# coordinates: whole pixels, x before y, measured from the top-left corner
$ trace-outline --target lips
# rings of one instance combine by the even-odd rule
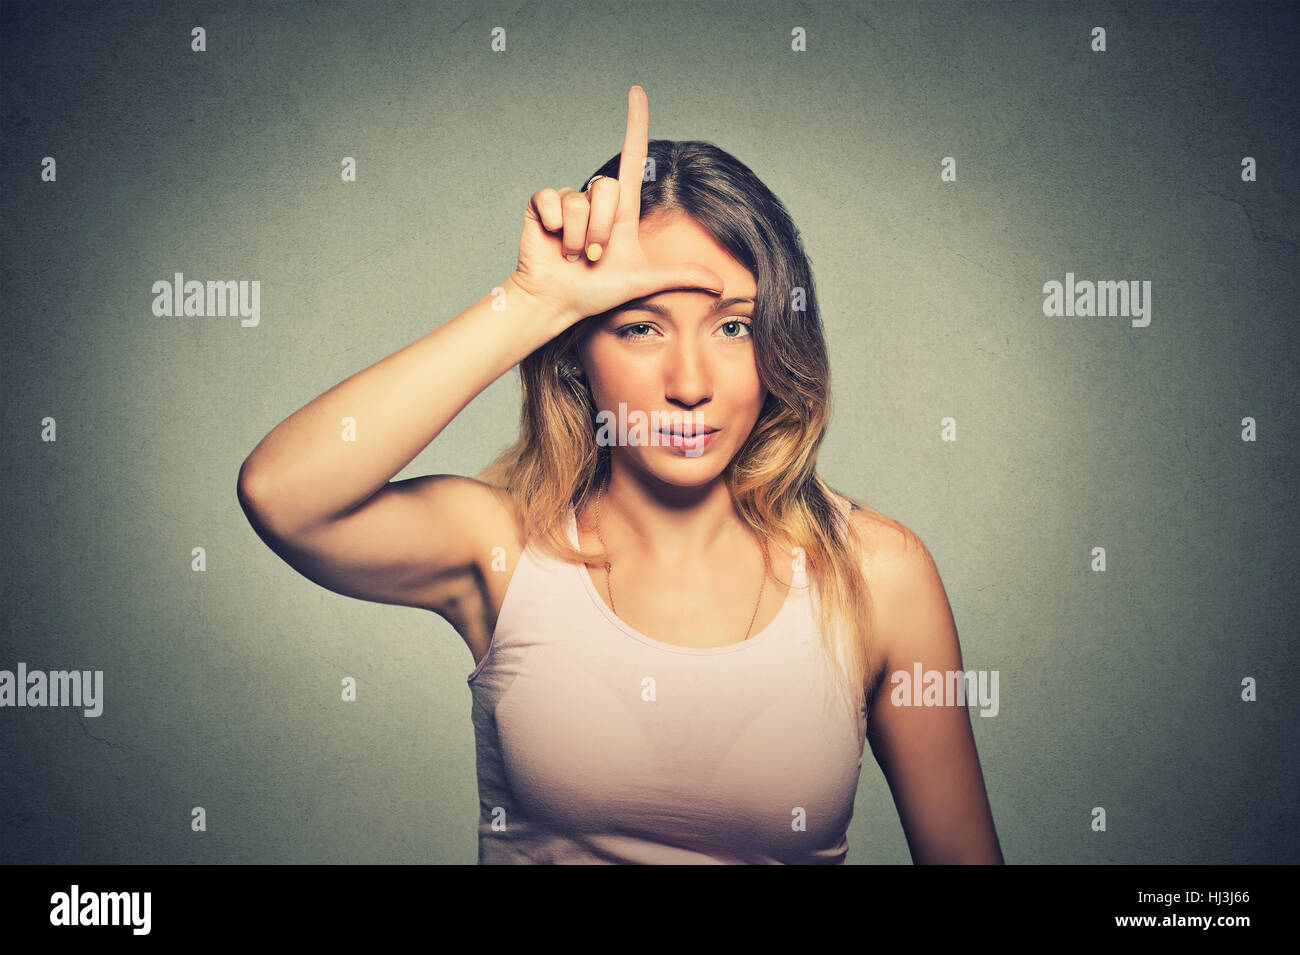
[[[718,429],[702,426],[698,428],[690,428],[691,434],[683,434],[681,429],[661,429],[662,438],[660,443],[672,449],[676,452],[691,457],[702,455],[708,447],[712,445],[716,437]]]
[[[698,435],[707,435],[715,432],[719,429],[709,426],[684,426],[680,427],[660,428],[661,433],[669,435],[676,435],[684,437],[695,437]]]

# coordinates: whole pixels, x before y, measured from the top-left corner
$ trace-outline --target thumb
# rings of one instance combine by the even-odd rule
[[[646,269],[639,277],[636,297],[642,297],[670,289],[701,289],[719,295],[725,287],[722,278],[705,266],[690,264],[681,265]]]

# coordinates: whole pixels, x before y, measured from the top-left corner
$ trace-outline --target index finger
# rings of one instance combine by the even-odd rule
[[[620,197],[615,221],[639,221],[640,195],[643,178],[644,163],[648,153],[648,103],[645,92],[640,86],[633,86],[629,92],[626,131],[619,164]]]

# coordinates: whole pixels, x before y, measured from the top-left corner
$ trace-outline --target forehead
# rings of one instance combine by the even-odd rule
[[[723,297],[754,297],[756,293],[755,277],[701,226],[688,216],[678,213],[648,216],[639,223],[638,238],[643,251],[652,264],[658,266],[692,263],[705,266],[724,280]],[[667,305],[698,298],[702,304],[709,296],[707,292],[662,292],[645,300]]]

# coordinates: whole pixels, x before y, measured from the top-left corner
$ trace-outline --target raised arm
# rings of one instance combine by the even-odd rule
[[[640,296],[675,287],[722,288],[721,278],[702,266],[650,267],[637,238],[642,166],[648,149],[648,107],[643,90],[635,86],[630,93],[619,179],[599,179],[586,194],[569,188],[540,190],[527,201],[516,269],[492,292],[437,329],[326,391],[277,425],[247,456],[237,478],[237,496],[253,528],[274,551],[308,578],[340,593],[376,601],[425,607],[441,612],[445,576],[469,569],[483,557],[480,541],[504,539],[495,530],[512,513],[502,493],[468,477],[439,475],[392,483],[392,479],[496,378],[574,323]],[[570,261],[564,253],[588,249],[595,242],[604,250]]]
[[[486,386],[551,337],[560,318],[553,307],[520,291],[508,277],[496,295],[490,293],[442,326],[330,389],[275,427],[242,463],[236,495],[250,523],[268,547],[307,578],[338,593],[372,601],[417,606],[442,613],[444,599],[455,594],[446,582],[480,562],[483,536],[496,533],[511,512],[503,494],[473,479],[450,474],[391,481]],[[506,310],[493,311],[492,302],[503,299]]]

